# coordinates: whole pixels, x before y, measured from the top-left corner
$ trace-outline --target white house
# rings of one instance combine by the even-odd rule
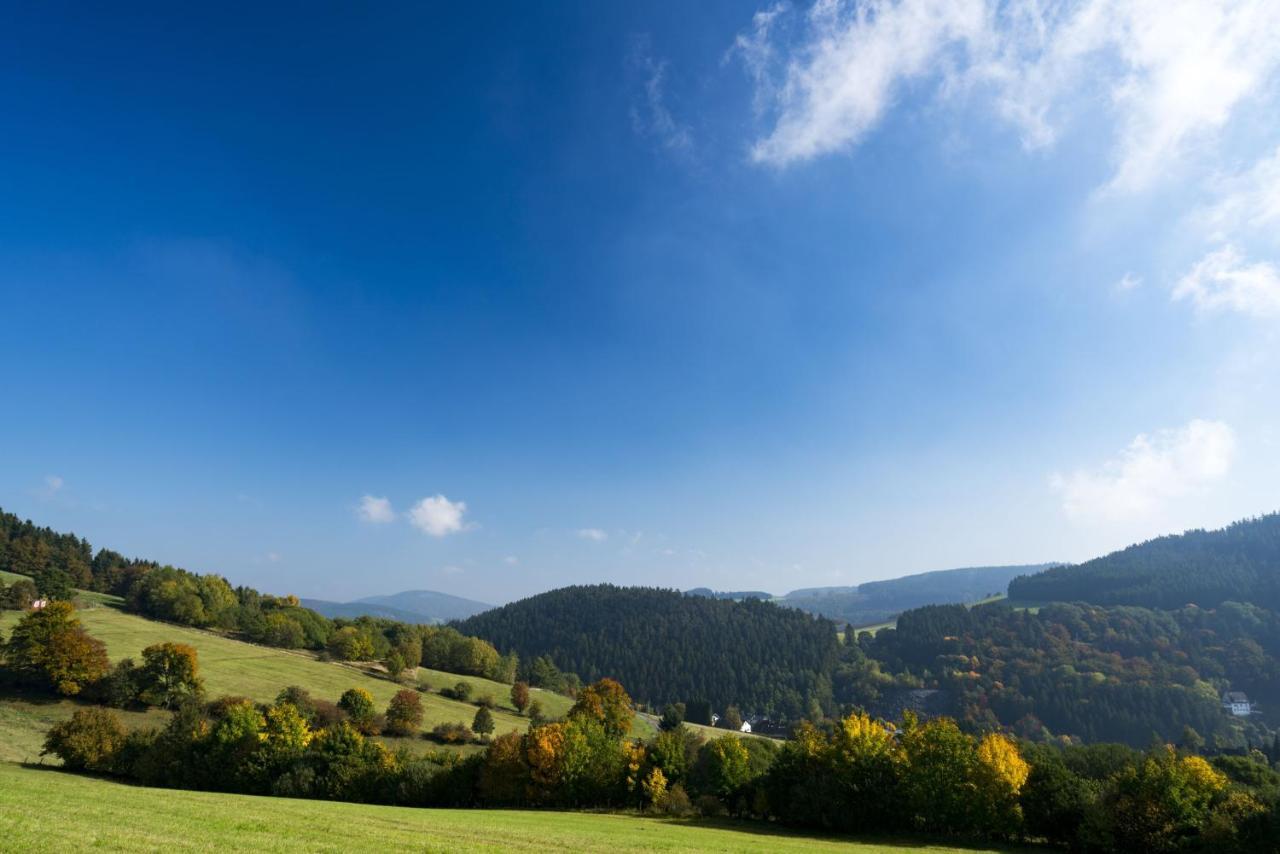
[[[750,722],[745,721],[741,724],[740,731],[744,733],[748,733],[752,732],[752,727]]]
[[[1234,716],[1243,717],[1247,717],[1253,713],[1252,705],[1244,692],[1236,691],[1226,691],[1222,697],[1222,705],[1224,709]]]

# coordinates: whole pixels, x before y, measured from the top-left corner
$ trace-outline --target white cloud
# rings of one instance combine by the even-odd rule
[[[767,107],[773,124],[751,150],[755,161],[781,166],[852,147],[879,122],[903,84],[926,79],[935,82],[942,96],[990,90],[998,114],[1020,127],[1024,144],[1032,148],[1052,144],[1065,114],[1091,100],[1111,110],[1116,120],[1112,190],[1141,190],[1163,174],[1198,136],[1222,129],[1240,103],[1260,92],[1280,63],[1280,4],[1272,0],[1087,0],[1080,2],[1044,2],[1040,0],[816,0],[806,16],[803,37],[795,44],[780,44],[776,8],[754,18],[752,34],[740,36],[735,48],[756,83],[756,103]]]
[[[506,565],[513,566],[517,565],[519,561],[518,557],[514,555],[509,555],[505,557],[504,556],[503,561]]]
[[[463,519],[466,509],[466,503],[461,501],[451,501],[444,496],[438,495],[421,499],[409,512],[410,521],[416,527],[433,537],[440,537],[459,532],[470,526]]]
[[[1205,223],[1214,239],[1221,240],[1242,231],[1268,234],[1274,237],[1276,229],[1280,224],[1280,146],[1273,153],[1260,159],[1248,170],[1219,180],[1216,190],[1217,200],[1197,217]]]
[[[805,39],[785,61],[785,68],[778,83],[768,65],[785,53],[771,45],[771,34],[777,24],[778,8],[754,17],[752,35],[738,37],[737,46],[757,84],[757,107],[772,102],[776,115],[772,130],[751,148],[754,161],[778,166],[849,148],[880,120],[901,81],[936,71],[936,61],[947,46],[980,37],[985,27],[983,0],[903,0],[899,2],[850,3],[845,0],[819,0],[808,10]]]
[[[366,522],[377,524],[391,523],[396,517],[389,499],[385,497],[377,497],[365,494],[361,499],[357,512],[360,519]]]
[[[576,532],[579,538],[595,542],[602,542],[608,539],[608,534],[604,530],[596,528],[583,528]]]
[[[638,134],[655,137],[667,151],[676,154],[689,154],[693,147],[692,134],[688,126],[676,120],[666,102],[665,84],[668,65],[667,61],[654,58],[649,49],[648,39],[642,37],[634,40],[630,63],[642,77],[643,98],[631,109],[632,126]]]
[[[63,489],[65,483],[63,478],[57,475],[47,475],[44,479],[44,485],[40,492],[41,497],[46,498],[51,498]]]
[[[1128,292],[1136,289],[1142,285],[1144,279],[1131,272],[1127,272],[1115,285],[1116,290],[1120,292]]]
[[[1226,476],[1232,464],[1236,443],[1234,431],[1224,422],[1195,419],[1181,428],[1158,431],[1155,435],[1140,434],[1114,459],[1095,469],[1081,469],[1066,475],[1055,475],[1050,482],[1061,495],[1064,510],[1069,517],[1085,521],[1120,522],[1149,518],[1160,511],[1169,501],[1188,495]]]
[[[1173,291],[1173,300],[1190,299],[1200,313],[1228,310],[1260,317],[1280,316],[1280,273],[1275,266],[1264,262],[1249,264],[1235,247],[1228,245],[1210,253],[1178,282]]]

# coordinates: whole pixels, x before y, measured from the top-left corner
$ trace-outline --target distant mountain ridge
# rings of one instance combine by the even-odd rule
[[[1280,609],[1280,512],[1236,522],[1219,530],[1197,529],[1153,539],[1079,564],[1058,566],[1043,573],[1016,578],[1008,585],[1011,600],[1034,602],[1076,601],[1102,605],[1128,605],[1172,610],[1190,604],[1210,609],[1226,601],[1237,601],[1275,610]]]
[[[885,622],[908,610],[934,604],[971,604],[1003,593],[1015,577],[1041,572],[1059,564],[1053,563],[1044,564],[972,567],[933,571],[886,580],[867,582],[857,586],[808,588],[793,591],[776,600],[779,604],[798,609],[857,627]]]
[[[372,596],[349,602],[338,602],[310,599],[301,600],[302,604],[330,618],[341,617],[349,619],[367,615],[415,623],[443,623],[467,618],[491,609],[493,605],[436,591],[424,590],[412,590],[389,595]]]

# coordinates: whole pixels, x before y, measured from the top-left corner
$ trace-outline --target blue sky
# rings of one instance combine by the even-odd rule
[[[1265,0],[1072,3],[820,0],[816,4],[533,4],[448,10],[398,3],[369,9],[139,6],[107,13],[50,5],[6,10],[0,45],[0,352],[9,376],[1,420],[0,507],[108,546],[276,591],[338,599],[423,587],[498,602],[568,583],[606,581],[730,589],[845,584],[950,566],[1083,559],[1146,537],[1277,509],[1280,455],[1280,8]]]

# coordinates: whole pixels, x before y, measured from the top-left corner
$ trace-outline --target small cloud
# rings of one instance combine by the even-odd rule
[[[1140,287],[1143,283],[1143,278],[1131,272],[1127,272],[1115,285],[1116,290],[1121,293],[1132,291]]]
[[[1053,475],[1051,486],[1061,494],[1063,510],[1070,518],[1106,522],[1120,522],[1151,517],[1167,503],[1225,477],[1232,465],[1236,443],[1234,431],[1225,422],[1194,419],[1182,428],[1162,430],[1153,435],[1140,434],[1115,458],[1094,469],[1080,469],[1066,475]]]
[[[409,519],[414,526],[433,537],[442,537],[462,531],[470,526],[463,519],[467,507],[466,503],[461,501],[453,502],[441,494],[421,499],[409,512]]]
[[[602,542],[608,540],[608,534],[604,530],[596,528],[584,528],[577,531],[576,535],[581,539],[597,542]]]
[[[266,558],[269,563],[276,563],[280,562],[281,558],[280,554],[273,551],[267,552]]]
[[[514,566],[518,564],[519,560],[517,556],[509,555],[503,558],[504,563],[509,566]]]
[[[1264,262],[1249,264],[1235,247],[1228,245],[1209,254],[1178,282],[1171,296],[1176,301],[1190,299],[1199,312],[1206,313],[1228,310],[1259,317],[1280,315],[1280,273],[1275,266]]]
[[[465,572],[462,568],[455,565],[448,565],[441,568],[440,572],[445,575],[456,575]]]
[[[57,475],[47,475],[43,480],[43,486],[37,491],[37,495],[41,498],[47,500],[52,498],[62,490],[65,484],[64,479]]]
[[[693,146],[692,134],[687,126],[676,120],[667,104],[665,89],[668,64],[666,60],[658,60],[651,53],[648,37],[641,36],[633,41],[630,64],[642,77],[643,97],[632,106],[631,113],[633,128],[638,134],[655,138],[669,153],[686,156],[692,152]]]
[[[384,524],[392,522],[396,517],[389,499],[385,497],[377,497],[367,494],[362,497],[357,512],[360,519],[373,524]]]

